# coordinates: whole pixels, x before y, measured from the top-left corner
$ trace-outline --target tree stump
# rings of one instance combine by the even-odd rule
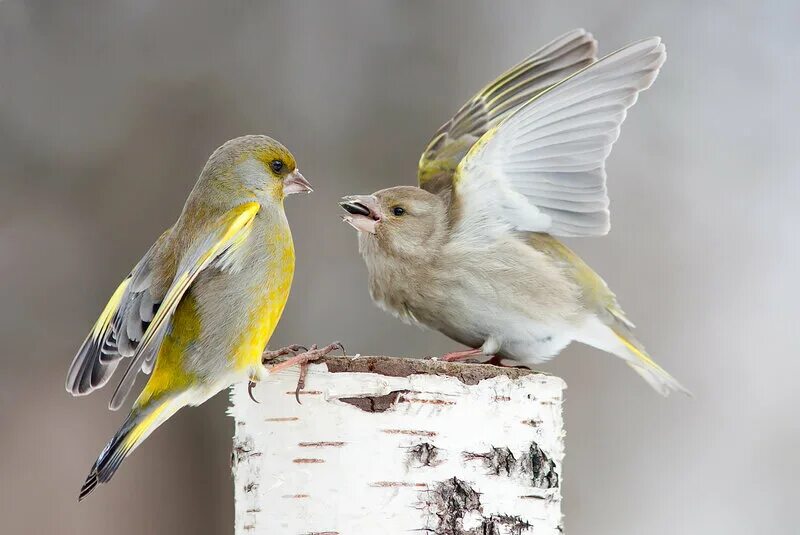
[[[444,535],[561,534],[561,465],[563,454],[562,396],[565,385],[560,378],[522,369],[403,358],[375,357],[328,357],[309,367],[304,389],[299,392],[300,405],[295,399],[298,370],[288,370],[262,381],[254,390],[258,405],[248,397],[246,384],[233,387],[231,413],[236,423],[231,466],[235,482],[236,535],[396,535],[412,533]]]

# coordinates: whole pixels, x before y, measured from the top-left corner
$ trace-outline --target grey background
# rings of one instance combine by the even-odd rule
[[[672,2],[328,2],[306,3],[30,1],[0,1],[0,469],[0,528],[3,533],[232,533],[229,439],[232,431],[224,393],[200,408],[182,411],[128,460],[113,482],[79,505],[74,500],[85,473],[124,415],[105,411],[109,392],[70,400],[62,384],[69,361],[116,284],[164,228],[174,221],[208,154],[226,139],[245,133],[269,133],[290,146],[317,192],[286,201],[297,247],[298,267],[290,301],[271,345],[339,339],[361,354],[437,354],[457,347],[441,335],[408,327],[372,307],[353,232],[338,221],[337,198],[415,180],[415,163],[429,136],[477,89],[534,49],[574,26],[592,30],[605,54],[630,41],[657,33],[664,38],[670,56],[657,82],[631,112],[608,164],[613,228],[608,237],[570,242],[615,290],[654,356],[696,395],[663,399],[618,361],[595,350],[572,346],[544,369],[566,378],[567,459],[564,469],[566,527],[569,534],[782,533],[794,532],[800,443],[797,328],[798,276],[798,46],[795,28],[800,16],[796,2],[730,3]]]

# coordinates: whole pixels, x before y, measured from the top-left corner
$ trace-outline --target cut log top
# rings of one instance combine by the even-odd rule
[[[469,385],[476,385],[482,380],[500,376],[506,376],[513,380],[524,376],[537,375],[548,377],[553,377],[548,374],[524,368],[517,368],[444,361],[428,359],[399,357],[372,356],[344,357],[326,356],[314,364],[324,364],[329,372],[336,373],[344,372],[359,373],[372,373],[389,377],[406,377],[417,374],[434,375],[454,377],[463,383]]]

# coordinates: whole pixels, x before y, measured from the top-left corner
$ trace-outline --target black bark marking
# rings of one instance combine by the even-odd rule
[[[495,475],[501,475],[510,476],[516,467],[517,462],[512,452],[506,447],[502,448],[492,447],[492,449],[485,453],[464,453],[465,460],[470,460],[481,459],[489,472]]]
[[[559,486],[559,477],[556,468],[555,462],[534,442],[532,442],[528,452],[522,461],[522,471],[531,478],[531,482],[532,486],[543,489],[556,488]]]
[[[390,409],[398,400],[401,395],[407,393],[409,390],[397,390],[381,396],[347,397],[343,398],[339,398],[339,401],[352,405],[364,411],[373,413],[384,412]]]
[[[514,535],[521,535],[533,527],[531,524],[521,519],[519,516],[504,515],[494,515],[483,521],[479,531],[475,535],[501,535],[505,534]]]
[[[465,460],[481,460],[490,474],[509,477],[520,474],[529,481],[532,487],[543,489],[557,488],[559,484],[559,476],[556,470],[556,463],[533,441],[529,447],[528,451],[523,454],[521,459],[517,459],[507,447],[501,448],[493,447],[486,453],[464,453]]]
[[[408,464],[427,467],[436,466],[442,462],[440,458],[441,450],[434,445],[427,442],[424,442],[409,449],[408,458]]]
[[[240,440],[234,436],[234,442],[231,454],[230,464],[233,472],[238,464],[254,456],[261,456],[261,452],[254,452],[254,445],[252,439],[249,437],[243,440]]]
[[[472,511],[482,512],[479,494],[466,482],[454,477],[436,484],[433,490],[427,493],[428,501],[424,504],[431,512],[435,518],[435,527],[426,527],[424,532],[436,535],[468,535],[463,529],[463,519],[466,514]]]
[[[522,535],[531,531],[532,525],[518,516],[503,514],[492,515],[484,517],[479,493],[470,484],[455,477],[436,484],[433,490],[426,493],[427,499],[423,501],[422,506],[429,511],[432,525],[426,526],[422,531],[430,535]],[[468,530],[464,528],[464,518],[467,514],[477,512],[481,517],[480,524],[476,527]]]

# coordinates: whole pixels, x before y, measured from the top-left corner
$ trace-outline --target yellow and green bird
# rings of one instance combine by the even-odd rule
[[[249,135],[230,140],[217,149],[208,160],[176,223],[162,234],[116,290],[71,364],[66,381],[66,390],[75,396],[86,395],[104,386],[122,361],[130,361],[109,405],[113,411],[119,408],[131,389],[140,370],[151,376],[119,431],[103,449],[80,490],[79,500],[112,478],[122,461],[153,431],[183,406],[197,406],[237,381],[261,379],[268,373],[262,364],[262,353],[282,314],[290,290],[295,264],[293,241],[282,202],[287,195],[313,191],[297,168],[295,158],[282,144],[264,135]]]

